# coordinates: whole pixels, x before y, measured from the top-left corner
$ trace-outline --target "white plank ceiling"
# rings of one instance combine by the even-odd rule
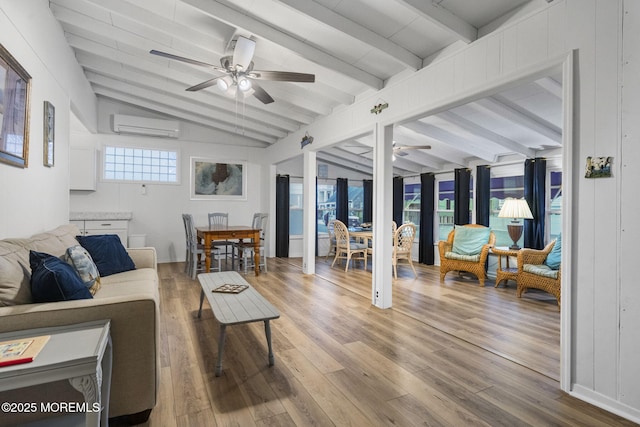
[[[60,23],[80,65],[98,97],[139,107],[155,115],[192,123],[230,133],[237,132],[237,101],[219,92],[215,85],[197,92],[185,92],[186,88],[220,75],[218,71],[149,54],[154,49],[216,65],[223,56],[231,54],[234,40],[239,36],[250,37],[257,42],[253,60],[256,69],[289,71],[316,74],[316,83],[298,83],[262,80],[261,85],[276,101],[270,104],[263,104],[253,96],[243,101],[243,133],[253,145],[266,146],[363,95],[374,93],[394,78],[410,75],[425,66],[442,50],[462,47],[489,32],[495,23],[520,12],[545,7],[547,0],[165,0],[50,0],[50,8]],[[431,145],[431,150],[407,150],[394,163],[396,173],[405,175],[467,166],[478,161],[493,163],[508,157],[530,157],[561,146],[562,83],[559,76],[550,76],[539,80],[457,108],[395,127],[395,140],[402,145]],[[319,154],[319,160],[346,166],[360,164],[357,170],[371,170],[371,142],[367,137],[354,141],[346,141]]]

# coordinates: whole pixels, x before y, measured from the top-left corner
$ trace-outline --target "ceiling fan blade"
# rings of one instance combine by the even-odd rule
[[[249,73],[249,77],[254,79],[276,81],[304,82],[315,82],[315,75],[311,74],[292,72],[278,71],[274,71],[254,70]]]
[[[218,66],[203,62],[179,56],[164,52],[156,50],[151,50],[150,53],[156,55],[164,57],[170,59],[176,60],[194,65],[196,65],[215,69],[222,72],[226,72],[227,71]]]
[[[233,67],[239,67],[244,70],[247,70],[251,62],[254,55],[255,47],[255,41],[245,37],[239,36],[237,40],[234,48],[233,57]]]
[[[254,91],[253,95],[264,104],[268,104],[274,102],[274,99],[259,85],[255,82],[252,82],[252,87]]]
[[[220,78],[223,78],[221,77],[218,77],[211,79],[198,84],[193,86],[186,89],[186,91],[190,91],[192,92],[201,90],[211,86],[215,85]]]
[[[400,151],[416,149],[431,149],[431,146],[429,145],[423,145],[419,146],[398,146],[394,147],[395,152],[396,151]]]

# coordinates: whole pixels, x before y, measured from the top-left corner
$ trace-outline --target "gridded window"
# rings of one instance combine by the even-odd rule
[[[416,238],[419,238],[420,218],[421,192],[421,183],[406,183],[404,186],[404,198],[403,219],[403,223],[413,223],[416,227]]]
[[[448,235],[454,226],[454,180],[446,180],[438,182],[438,203],[437,207],[438,223],[438,240],[447,240]]]
[[[490,180],[490,213],[489,224],[496,237],[496,246],[509,246],[514,243],[509,236],[507,228],[512,219],[508,218],[499,218],[498,215],[503,205],[506,198],[513,198],[520,199],[524,197],[524,175],[515,176],[493,177]],[[524,246],[524,238],[523,235],[517,243],[522,247]]]
[[[298,236],[303,235],[303,216],[304,212],[303,207],[303,203],[304,199],[303,194],[303,183],[290,182],[290,191],[289,232],[290,236]]]
[[[124,181],[132,181],[177,183],[177,178],[178,174],[177,167],[177,151],[171,151],[125,147],[118,147],[104,146],[103,180]]]
[[[548,226],[549,228],[550,240],[556,239],[560,233],[562,228],[562,172],[550,172],[550,199],[548,203]]]

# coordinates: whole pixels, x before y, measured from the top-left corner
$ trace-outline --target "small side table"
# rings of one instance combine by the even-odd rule
[[[77,390],[83,394],[88,410],[85,414],[85,426],[107,426],[112,362],[112,354],[110,334],[110,320],[101,320],[64,326],[50,327],[10,332],[0,334],[0,341],[46,335],[50,335],[50,339],[44,346],[33,362],[8,366],[0,368],[0,391],[4,391],[66,379]],[[54,411],[58,402],[44,402],[44,405],[36,406],[31,409],[47,412],[47,403]]]
[[[517,284],[518,273],[518,269],[510,267],[509,257],[517,257],[518,251],[520,250],[514,250],[507,247],[493,247],[490,251],[498,257],[496,273],[496,278],[495,287],[497,287],[504,281],[506,285],[508,280],[514,280]],[[502,266],[502,259],[503,255],[506,259],[506,264],[504,269]]]

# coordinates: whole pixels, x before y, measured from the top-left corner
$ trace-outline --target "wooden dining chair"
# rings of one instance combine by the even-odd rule
[[[254,213],[252,221],[252,229],[260,229],[260,239],[259,248],[261,261],[258,267],[264,269],[264,272],[267,272],[267,264],[265,242],[268,224],[268,213]],[[237,251],[233,256],[237,254],[239,262],[238,269],[240,269],[241,265],[244,267],[244,273],[247,274],[249,268],[254,268],[254,242],[243,242],[234,243],[233,248]]]
[[[364,244],[351,241],[347,226],[342,222],[338,220],[334,220],[334,229],[336,240],[336,254],[333,262],[331,266],[332,268],[338,259],[346,259],[345,272],[348,271],[349,263],[354,255],[360,255],[360,258],[353,258],[356,259],[362,259],[364,262],[364,268],[367,269],[367,246]]]
[[[190,214],[183,214],[182,216],[185,230],[186,242],[186,251],[185,270],[190,277],[194,280],[198,270],[204,271],[205,267],[204,264],[206,260],[202,257],[205,255],[203,243],[199,243],[192,215]],[[211,256],[212,264],[211,271],[221,271],[220,249],[212,244],[211,249]],[[217,258],[217,269],[215,266],[214,262]]]
[[[208,222],[210,228],[216,226],[228,227],[228,213],[218,212],[213,212],[208,214]],[[232,246],[233,242],[225,240],[211,242],[212,244],[221,248],[224,247],[224,252],[221,251],[219,256],[224,255],[226,261],[229,255],[229,251],[228,249]]]

